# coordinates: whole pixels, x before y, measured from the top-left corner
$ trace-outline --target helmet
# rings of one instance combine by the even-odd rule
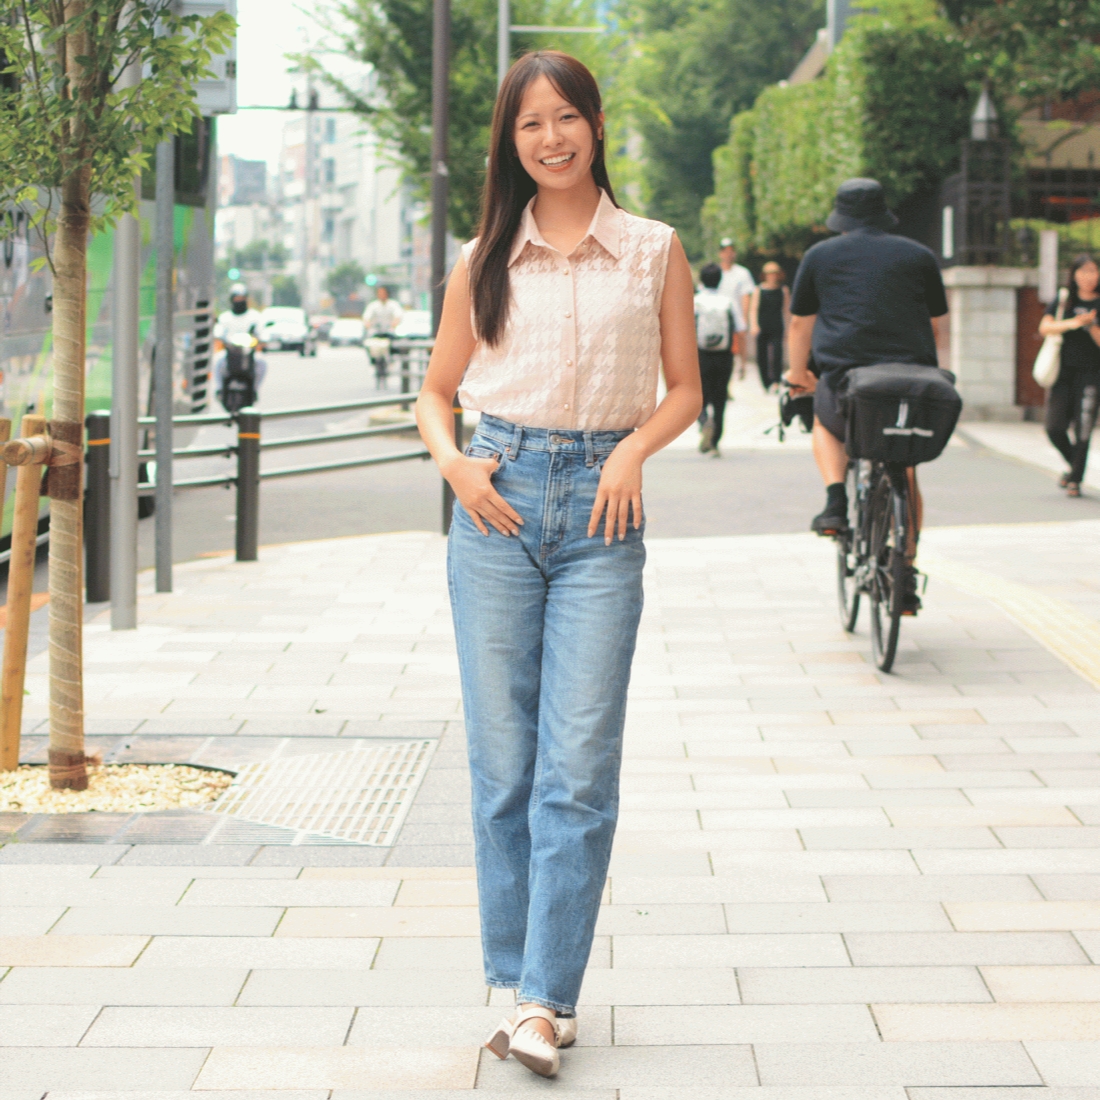
[[[238,282],[232,285],[230,289],[230,305],[233,313],[240,315],[246,313],[248,309],[248,291],[244,284]]]
[[[232,285],[229,292],[230,298],[241,297],[247,297],[248,293],[246,286],[242,283],[238,282]]]

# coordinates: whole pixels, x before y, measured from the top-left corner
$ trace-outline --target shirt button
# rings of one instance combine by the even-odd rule
[[[567,359],[566,361],[566,365],[568,366],[572,366],[573,365],[573,361],[571,359]]]
[[[564,269],[562,272],[563,275],[568,276],[569,276],[570,273],[568,269]]]
[[[567,410],[569,409],[569,406],[570,405],[566,404],[562,407]]]
[[[566,318],[570,318],[571,316],[571,312],[567,310],[564,314],[565,319]]]

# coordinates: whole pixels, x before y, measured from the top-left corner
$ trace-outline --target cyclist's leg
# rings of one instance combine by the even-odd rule
[[[826,487],[826,508],[812,521],[811,529],[820,534],[827,534],[847,528],[848,503],[845,482],[848,460],[844,442],[845,424],[837,407],[835,385],[841,376],[835,372],[825,372],[818,380],[814,393],[814,426],[812,436],[814,457]]]
[[[923,521],[923,502],[917,479],[916,467],[908,467],[906,471],[909,494],[910,520],[906,551],[907,559],[911,565],[915,558]]]

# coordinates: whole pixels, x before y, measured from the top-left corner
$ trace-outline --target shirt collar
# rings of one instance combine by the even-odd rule
[[[584,239],[593,238],[616,260],[620,257],[622,222],[621,210],[614,205],[605,191],[601,187],[599,204]],[[551,248],[541,235],[532,212],[535,199],[534,196],[525,207],[520,226],[515,238],[509,260],[509,267],[516,263],[528,242],[540,247]]]

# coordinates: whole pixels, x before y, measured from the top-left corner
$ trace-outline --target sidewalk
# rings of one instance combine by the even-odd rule
[[[620,830],[580,1013],[580,1039],[554,1083],[478,1051],[504,1000],[481,983],[459,692],[438,536],[410,533],[265,548],[255,565],[214,558],[177,568],[177,593],[157,597],[144,576],[139,631],[111,634],[102,615],[86,632],[89,728],[111,759],[189,760],[283,777],[314,775],[313,802],[335,795],[335,776],[354,766],[370,791],[400,773],[392,819],[373,846],[348,841],[354,822],[316,833],[271,799],[243,815],[200,813],[0,822],[15,837],[0,853],[0,1100],[174,1100],[193,1093],[235,1100],[454,1100],[474,1089],[514,1097],[552,1090],[559,1100],[1096,1100],[1100,1099],[1100,686],[1088,677],[1100,645],[1099,522],[933,529],[921,545],[932,578],[921,617],[906,622],[895,676],[874,672],[864,619],[851,639],[836,625],[833,547],[806,534],[650,541],[646,607],[631,691]],[[25,757],[44,754],[45,655],[31,663]]]

